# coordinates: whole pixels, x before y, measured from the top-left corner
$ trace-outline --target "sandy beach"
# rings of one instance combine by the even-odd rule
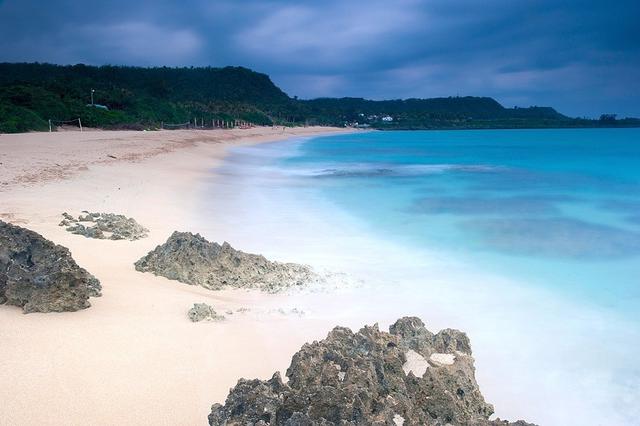
[[[324,128],[256,128],[244,130],[136,132],[71,132],[0,135],[0,218],[35,231],[70,250],[77,263],[101,280],[103,297],[91,299],[91,308],[76,312],[25,315],[18,307],[0,305],[0,398],[5,408],[0,425],[206,424],[211,404],[222,402],[239,378],[269,379],[275,370],[284,374],[294,354],[304,343],[324,338],[335,325],[357,328],[377,322],[383,330],[402,316],[419,316],[432,332],[451,327],[466,332],[471,340],[478,384],[487,402],[494,404],[497,417],[513,419],[523,418],[538,424],[602,424],[603,415],[613,424],[625,424],[624,416],[633,415],[635,408],[615,416],[607,411],[617,395],[626,395],[622,403],[634,408],[634,384],[619,383],[610,366],[629,365],[634,354],[618,342],[637,342],[637,330],[624,320],[588,306],[580,306],[542,287],[533,287],[431,248],[418,248],[394,240],[275,167],[270,167],[264,159],[294,154],[298,146],[296,139],[346,130]],[[305,263],[321,270],[344,273],[346,281],[329,288],[311,288],[301,292],[272,294],[243,290],[212,291],[136,271],[133,264],[177,230],[201,233],[205,238],[278,261]],[[150,230],[149,237],[134,241],[95,240],[70,233],[58,225],[64,211],[77,216],[82,210],[122,214],[134,218]],[[186,312],[195,303],[205,302],[227,318],[222,322],[190,323]]]
[[[71,132],[0,135],[0,218],[28,228],[70,249],[77,262],[102,281],[103,297],[91,299],[92,307],[79,312],[24,315],[18,307],[0,305],[0,368],[3,372],[0,394],[4,409],[0,424],[78,425],[83,424],[205,424],[212,402],[221,402],[239,377],[269,377],[273,371],[287,368],[291,355],[309,338],[322,338],[328,330],[326,325],[309,320],[299,324],[294,316],[282,314],[279,296],[242,291],[215,292],[135,271],[132,264],[176,230],[198,231],[193,214],[200,194],[198,182],[211,176],[211,171],[223,159],[227,147],[342,131],[338,129],[318,128],[280,129],[256,128],[243,130],[136,132]],[[71,234],[58,225],[63,211],[76,214],[83,210],[113,212],[133,217],[150,230],[149,238],[136,241],[94,240]],[[192,324],[185,313],[194,302],[209,302],[220,314],[246,307],[250,312],[230,314],[224,323]]]

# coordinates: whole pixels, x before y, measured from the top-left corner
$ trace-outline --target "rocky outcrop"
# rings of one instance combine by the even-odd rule
[[[293,357],[292,362],[286,373],[289,380],[285,385],[278,372],[268,381],[241,379],[230,392],[224,405],[214,404],[208,420],[211,426],[234,425],[322,426],[336,425],[514,425],[525,426],[525,422],[511,423],[499,420],[489,420],[494,407],[485,402],[476,382],[469,341],[465,334],[455,330],[444,330],[434,335],[427,330],[420,319],[406,317],[397,321],[390,329],[389,333],[379,331],[377,325],[365,327],[355,334],[349,328],[337,327],[322,341],[304,345]]]
[[[59,225],[66,227],[66,230],[74,234],[82,235],[88,238],[119,240],[136,240],[147,237],[149,231],[132,218],[121,215],[109,213],[92,213],[84,211],[85,215],[80,215],[77,219],[67,213],[62,213],[63,219]]]
[[[99,281],[85,270],[77,265],[67,248],[57,245],[34,232],[11,224],[0,221],[0,302],[21,307],[25,313],[75,311],[90,307],[89,298],[100,296],[101,287]]]
[[[225,319],[225,317],[217,314],[215,310],[210,305],[203,303],[196,303],[188,312],[188,317],[192,322],[209,321],[220,321]]]
[[[306,285],[315,282],[321,282],[322,278],[308,266],[290,263],[272,262],[260,255],[246,253],[234,249],[226,242],[221,245],[208,241],[200,235],[187,232],[174,232],[164,244],[160,245],[134,264],[137,271],[148,272],[188,284],[197,285],[214,290],[230,287],[239,288],[258,288],[265,291],[274,292],[287,288]]]

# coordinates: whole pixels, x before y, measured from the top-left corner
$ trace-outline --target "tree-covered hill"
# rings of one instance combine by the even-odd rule
[[[48,130],[48,120],[61,121],[80,118],[85,126],[108,128],[158,128],[163,123],[186,123],[197,119],[199,124],[211,125],[212,120],[241,120],[264,125],[275,124],[292,125],[311,124],[345,126],[356,125],[387,129],[436,129],[548,127],[639,126],[639,120],[618,120],[609,115],[600,120],[571,119],[548,107],[505,108],[493,99],[484,97],[461,97],[376,101],[354,98],[300,100],[291,98],[274,84],[268,76],[242,67],[206,68],[151,68],[108,66],[97,67],[82,65],[65,66],[33,63],[0,63],[0,132],[20,132],[32,130]],[[92,89],[95,103],[106,107],[90,107]]]
[[[240,67],[212,68],[148,68],[108,66],[96,67],[82,65],[62,66],[47,64],[16,64],[2,63],[0,67],[0,131],[45,130],[48,120],[68,120],[80,117],[85,126],[125,128],[158,127],[162,123],[185,123],[195,118],[209,122],[214,119],[240,119],[259,124],[272,124],[272,117],[286,116],[292,108],[293,100],[272,83],[268,76]],[[92,89],[95,103],[106,106],[109,110],[89,107]]]
[[[505,108],[492,98],[484,97],[451,97],[447,98],[417,99],[374,101],[357,98],[343,98],[339,99],[323,98],[303,102],[307,110],[307,115],[314,117],[326,117],[335,120],[329,124],[341,122],[365,123],[374,127],[415,129],[430,128],[473,128],[496,127],[547,127],[553,123],[557,126],[569,126],[573,120],[548,107]]]

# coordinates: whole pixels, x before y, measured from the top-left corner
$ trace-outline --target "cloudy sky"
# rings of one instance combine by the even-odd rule
[[[493,96],[506,106],[550,105],[571,116],[596,116],[603,112],[640,117],[640,1],[544,0],[260,0],[0,0],[0,61],[34,61],[58,63],[194,66],[242,65],[266,73],[289,94],[305,98],[324,96],[355,96],[375,99],[467,95]]]

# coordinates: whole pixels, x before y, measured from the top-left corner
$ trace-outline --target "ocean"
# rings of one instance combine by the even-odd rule
[[[301,145],[296,155],[282,160],[279,164],[294,174],[307,175],[312,182],[318,181],[322,195],[374,227],[387,238],[418,247],[435,248],[479,264],[482,268],[523,278],[537,286],[545,286],[563,296],[605,306],[619,312],[637,313],[640,308],[640,129],[579,129],[575,130],[507,130],[485,131],[381,132],[312,139]]]
[[[362,283],[345,293],[287,297],[317,318],[354,325],[377,320],[382,327],[402,315],[419,315],[431,329],[451,327],[463,329],[471,338],[481,390],[501,418],[524,419],[546,425],[576,424],[591,425],[634,424],[640,416],[640,369],[636,359],[640,347],[640,129],[549,129],[539,130],[425,131],[352,133],[237,148],[218,171],[215,192],[225,194],[223,206],[211,199],[199,214],[224,213],[226,228],[217,226],[219,236],[270,256],[348,273]]]

